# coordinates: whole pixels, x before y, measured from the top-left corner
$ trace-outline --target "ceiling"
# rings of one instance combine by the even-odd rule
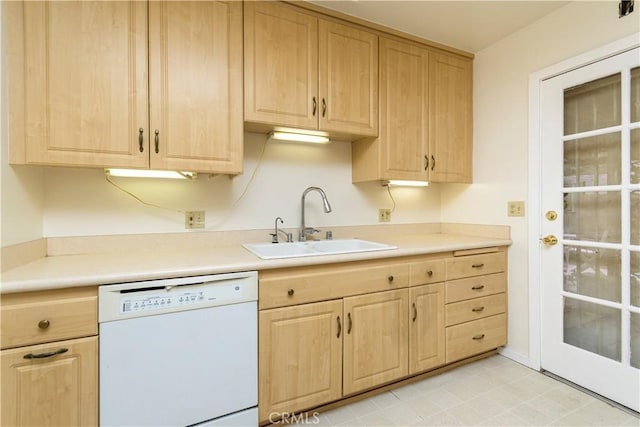
[[[523,1],[515,0],[496,1],[474,0],[461,1],[453,0],[446,1],[430,0],[399,1],[387,0],[307,0],[312,3],[389,27],[436,42],[470,52],[476,53],[504,37],[526,26],[570,2],[568,1],[544,0]]]

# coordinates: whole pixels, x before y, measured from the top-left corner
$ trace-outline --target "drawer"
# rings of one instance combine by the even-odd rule
[[[66,339],[97,335],[98,331],[97,320],[97,288],[70,291],[54,292],[39,292],[3,295],[2,306],[0,310],[1,321],[0,325],[1,343],[2,348],[8,348],[49,342]]]
[[[441,282],[445,280],[445,264],[444,260],[432,260],[430,261],[414,262],[410,264],[410,285],[413,286]]]
[[[507,332],[507,318],[505,313],[446,328],[446,363],[449,363],[491,350],[506,344]]]
[[[492,295],[458,302],[446,305],[445,310],[445,322],[446,326],[450,326],[483,318],[506,312],[506,293]]]
[[[395,289],[408,286],[409,280],[409,263],[387,262],[369,262],[316,266],[282,270],[269,270],[259,273],[259,308],[264,309],[320,301],[373,292]]]
[[[446,279],[449,280],[495,273],[501,272],[506,270],[506,252],[502,251],[492,253],[457,257],[446,260]]]
[[[464,279],[460,279],[451,281],[447,281],[445,288],[445,302],[449,303],[490,295],[505,292],[507,287],[506,272]]]

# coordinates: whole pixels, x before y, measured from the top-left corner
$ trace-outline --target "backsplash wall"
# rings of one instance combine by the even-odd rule
[[[376,224],[378,208],[392,208],[393,204],[386,188],[377,183],[351,184],[351,146],[349,142],[336,141],[329,145],[319,146],[285,143],[268,140],[264,134],[245,133],[245,152],[244,173],[236,177],[200,175],[196,181],[111,178],[116,184],[147,202],[167,209],[146,206],[106,181],[103,170],[67,168],[44,168],[43,236],[47,237],[143,233],[185,232],[184,213],[176,211],[205,210],[207,230],[235,230],[273,227],[275,217],[280,216],[286,221],[281,227],[294,229],[300,226],[301,193],[309,186],[319,186],[325,191],[333,209],[328,215],[323,212],[319,193],[308,193],[306,200],[307,224],[318,227]],[[440,189],[437,184],[427,188],[395,188],[391,190],[397,207],[392,215],[392,223],[440,222]]]

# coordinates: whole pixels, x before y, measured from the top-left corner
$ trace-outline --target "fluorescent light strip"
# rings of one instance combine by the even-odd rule
[[[330,138],[326,136],[318,135],[307,134],[287,132],[270,132],[270,138],[276,140],[292,142],[300,142],[322,144],[327,144],[331,142]]]
[[[177,179],[194,179],[198,176],[196,172],[176,171],[153,170],[133,169],[105,169],[105,174],[112,176],[121,177],[150,178]]]
[[[420,187],[424,187],[429,186],[429,182],[427,181],[420,181],[398,180],[390,180],[386,182],[388,185],[399,186],[407,186]]]

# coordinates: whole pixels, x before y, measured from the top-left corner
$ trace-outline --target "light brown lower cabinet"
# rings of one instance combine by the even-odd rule
[[[344,298],[344,313],[346,325],[346,332],[344,336],[343,375],[343,394],[347,395],[401,378],[408,374],[408,333],[407,329],[408,289],[395,290]]]
[[[411,319],[409,323],[409,374],[419,373],[445,364],[445,335],[443,306],[444,308],[444,283],[435,284],[413,287],[409,289],[409,298],[411,305],[409,312]]]
[[[460,360],[495,349],[506,343],[506,253],[504,248],[487,248],[479,250],[454,252],[438,254],[264,271],[260,272],[259,323],[259,416],[261,425],[277,421],[285,414],[308,410],[417,375]]]
[[[326,402],[338,399],[342,396],[342,299],[261,311],[259,317],[259,370],[261,379],[259,383],[259,417],[261,421],[276,421],[282,412],[290,412],[319,405]]]
[[[98,336],[83,338],[5,350],[0,351],[2,383],[2,412],[1,425],[6,426],[94,426],[98,424],[97,390],[98,376]]]

